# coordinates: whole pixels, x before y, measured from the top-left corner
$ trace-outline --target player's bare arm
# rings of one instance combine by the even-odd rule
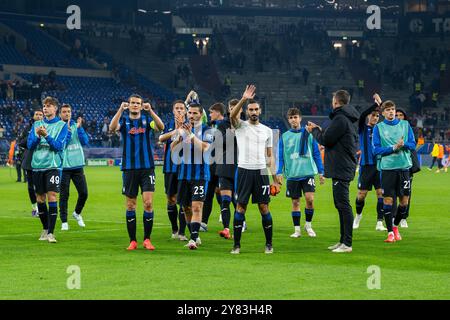
[[[149,113],[153,120],[155,124],[155,130],[159,132],[164,130],[164,124],[157,114],[155,112],[152,107],[150,103],[144,103],[143,105],[143,109]]]
[[[249,99],[253,99],[255,96],[256,86],[252,85],[247,85],[245,90],[241,99],[238,103],[233,109],[230,114],[230,118],[232,126],[235,128],[239,127],[239,121],[240,123],[239,115],[244,105]]]
[[[127,109],[129,104],[126,102],[122,102],[118,110],[112,120],[109,126],[109,130],[112,132],[116,132],[116,131],[120,130],[120,126],[119,122],[122,115],[124,111],[125,110]]]
[[[181,127],[184,122],[184,117],[180,115],[175,115],[175,129],[171,131],[166,133],[159,136],[159,140],[160,142],[164,142],[170,139],[172,139],[172,137],[176,136],[177,132],[178,134],[178,129]]]

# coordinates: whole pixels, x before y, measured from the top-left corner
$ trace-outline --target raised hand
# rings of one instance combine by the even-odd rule
[[[178,114],[176,114],[175,117],[175,128],[178,129],[183,125],[184,121],[183,116],[182,116]]]
[[[127,102],[122,102],[120,106],[120,110],[123,111],[127,109],[128,109],[129,105],[129,103]]]
[[[148,111],[146,112],[150,112],[152,109],[152,107],[150,103],[143,103],[143,110]]]
[[[77,128],[80,128],[81,127],[83,122],[83,118],[82,117],[78,117],[77,120]]]
[[[253,99],[255,96],[256,86],[252,85],[247,85],[242,97],[243,98],[247,100],[249,99]]]
[[[375,93],[373,96],[374,102],[379,106],[381,106],[382,102],[381,98],[378,93]]]

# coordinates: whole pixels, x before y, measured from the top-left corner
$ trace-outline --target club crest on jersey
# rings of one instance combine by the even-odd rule
[[[147,123],[146,119],[142,119],[143,126],[146,126],[147,124]]]

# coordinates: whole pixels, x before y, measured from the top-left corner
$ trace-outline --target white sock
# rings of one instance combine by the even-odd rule
[[[305,222],[305,228],[311,228],[311,222]]]
[[[300,226],[294,226],[294,230],[296,233],[300,233]]]

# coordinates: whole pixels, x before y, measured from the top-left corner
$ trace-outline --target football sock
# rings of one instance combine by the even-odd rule
[[[196,241],[198,237],[199,234],[200,224],[199,222],[192,222],[190,223],[191,227],[190,230],[192,230],[191,233],[191,240],[192,240]]]
[[[292,211],[292,213],[291,213],[294,226],[295,227],[299,227],[300,225],[301,212],[299,211]]]
[[[48,205],[49,205],[48,216],[48,233],[53,235],[55,227],[57,219],[58,213],[58,211],[57,202],[49,202]]]
[[[242,233],[243,223],[244,219],[245,221],[245,214],[239,213],[241,212],[236,211],[234,215],[233,227],[234,241],[234,245],[240,247],[240,242]]]
[[[127,209],[126,213],[126,217],[128,236],[129,234],[130,241],[136,241],[136,212],[134,211],[128,211]]]
[[[178,234],[181,235],[185,235],[186,223],[185,214],[183,209],[180,205],[180,209],[178,214],[179,218],[179,229]]]
[[[397,226],[398,226],[401,220],[405,218],[406,214],[407,208],[408,207],[399,205],[398,207],[398,211],[396,216],[394,220],[394,225]]]
[[[271,214],[269,213],[260,215],[262,216],[262,225],[263,227],[266,240],[266,245],[268,244],[272,244],[272,239],[273,223]]]
[[[231,197],[229,196],[222,196],[221,206],[221,210],[222,222],[224,228],[229,228],[230,224],[230,209]]]
[[[44,230],[48,230],[48,211],[46,203],[45,202],[43,203],[38,203],[38,209],[39,217],[40,219]]]
[[[362,214],[363,209],[365,204],[365,201],[363,200],[359,200],[357,198],[355,202],[356,206],[356,211],[358,215]]]
[[[167,210],[169,219],[171,224],[173,234],[174,233],[178,231],[178,227],[177,223],[178,213],[177,206],[176,204],[174,205],[167,205]]]
[[[378,221],[382,221],[384,216],[383,209],[383,198],[378,198],[377,207],[377,219]]]
[[[144,231],[144,240],[146,239],[150,239],[150,236],[152,231],[153,225],[153,221],[154,215],[153,211],[151,212],[144,211],[143,217]]]
[[[314,209],[311,209],[305,208],[304,212],[305,214],[305,218],[306,222],[312,222],[313,217],[314,213]]]
[[[392,227],[393,222],[392,215],[392,205],[388,205],[384,204],[383,207],[385,221],[388,232],[392,232],[393,231]]]

